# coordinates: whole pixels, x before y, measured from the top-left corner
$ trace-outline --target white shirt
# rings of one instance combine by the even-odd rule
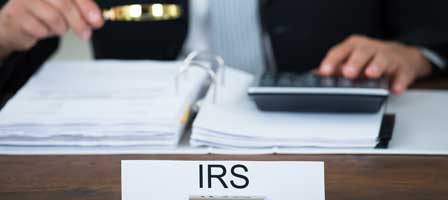
[[[207,28],[209,23],[207,19],[208,11],[208,0],[189,0],[190,10],[189,30],[186,42],[184,46],[183,52],[187,54],[190,52],[197,50],[200,51],[210,50],[209,41],[209,37]]]
[[[262,34],[257,6],[259,0],[190,0],[190,10],[189,29],[187,39],[183,49],[183,55],[195,50],[208,50],[216,53],[223,57],[228,66],[237,68],[248,72],[257,75],[261,73],[265,66],[265,60],[263,50]]]

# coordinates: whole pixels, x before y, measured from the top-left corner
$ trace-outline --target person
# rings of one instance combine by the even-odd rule
[[[188,43],[198,43],[198,40],[191,42],[192,33],[198,34],[197,27],[211,39],[211,49],[223,54],[227,62],[243,68],[262,65],[262,56],[274,58],[276,67],[280,70],[295,71],[315,70],[319,74],[326,76],[340,74],[349,78],[364,77],[375,78],[385,75],[392,77],[391,90],[396,94],[402,94],[415,80],[443,71],[446,66],[448,47],[448,27],[444,21],[448,16],[444,10],[448,3],[441,0],[414,1],[396,0],[335,1],[329,0],[304,0],[298,1],[276,0],[249,0],[245,1],[233,0],[212,0],[208,2],[210,18],[201,25],[192,25],[195,13],[189,11],[191,1],[167,1],[161,0],[157,2],[175,2],[184,8],[184,16],[177,21],[137,23],[109,22],[105,23],[101,15],[101,8],[124,4],[153,2],[144,0],[136,1],[126,0],[108,1],[78,0],[8,0],[0,11],[0,58],[3,62],[0,72],[0,90],[9,92],[20,87],[35,70],[44,62],[57,46],[57,39],[47,39],[56,36],[60,36],[72,29],[82,40],[92,39],[95,58],[142,59],[159,59],[163,60],[176,59]],[[260,50],[266,38],[270,40],[264,47],[273,51],[261,55]]]

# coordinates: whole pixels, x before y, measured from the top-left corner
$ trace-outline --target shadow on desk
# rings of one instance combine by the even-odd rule
[[[428,89],[447,90],[448,88],[448,76],[444,75],[445,76],[439,76],[417,81],[415,84],[413,84],[411,88],[414,89]]]

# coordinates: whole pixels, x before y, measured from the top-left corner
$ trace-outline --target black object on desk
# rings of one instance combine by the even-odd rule
[[[373,79],[362,79],[352,80],[342,77],[321,77],[312,73],[298,74],[286,72],[278,73],[266,72],[254,86],[248,89],[248,93],[254,100],[257,106],[260,110],[271,111],[306,112],[328,112],[373,113],[378,112],[389,95],[388,85],[389,83],[387,78]]]

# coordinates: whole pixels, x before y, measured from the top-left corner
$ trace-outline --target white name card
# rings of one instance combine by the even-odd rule
[[[325,200],[324,177],[324,162],[278,162],[274,161],[270,162],[246,161],[122,161],[122,200],[195,200],[208,199],[219,200],[223,199],[234,200],[246,199],[261,200]]]

